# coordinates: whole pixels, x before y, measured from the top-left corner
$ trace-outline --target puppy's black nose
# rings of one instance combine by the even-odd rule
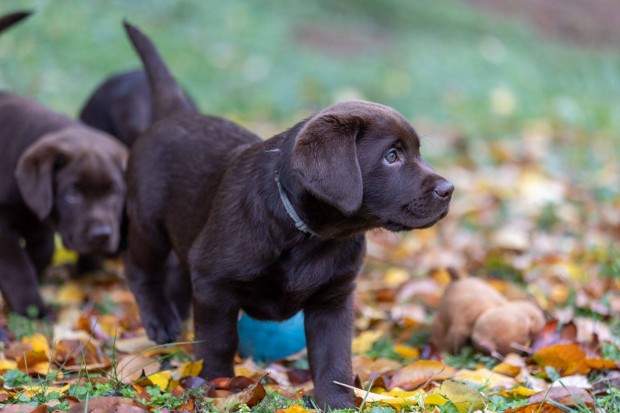
[[[100,244],[106,243],[110,238],[112,234],[112,227],[109,225],[95,224],[90,227],[88,233],[88,238],[91,243],[95,243]]]
[[[435,190],[434,189],[436,195],[441,198],[449,198],[452,194],[454,190],[454,185],[449,182],[450,181],[442,180],[436,185]]]

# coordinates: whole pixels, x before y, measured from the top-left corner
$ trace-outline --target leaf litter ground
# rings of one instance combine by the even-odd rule
[[[359,409],[379,413],[396,411],[425,412],[553,412],[620,411],[620,320],[620,206],[618,165],[612,163],[594,173],[597,185],[579,182],[566,173],[552,167],[560,142],[534,128],[525,128],[521,140],[486,143],[482,154],[445,130],[446,145],[460,153],[439,165],[442,174],[452,180],[457,188],[449,216],[433,228],[408,234],[393,234],[378,230],[370,233],[367,261],[356,292],[356,317],[353,361]],[[145,338],[133,297],[122,280],[122,262],[113,260],[106,262],[106,271],[77,281],[68,277],[66,264],[75,258],[66,252],[57,254],[57,264],[42,287],[45,298],[55,308],[53,321],[37,321],[9,314],[1,319],[3,348],[0,358],[2,412],[88,411],[97,412],[196,411],[285,412],[300,413],[314,409],[311,401],[312,385],[305,355],[301,353],[267,365],[237,358],[234,377],[206,382],[198,377],[202,362],[191,357],[192,330],[188,327],[179,343],[157,347]],[[484,279],[510,299],[534,298],[546,312],[547,325],[522,353],[499,359],[474,353],[469,347],[456,355],[440,354],[428,345],[429,325],[449,278],[448,269]]]

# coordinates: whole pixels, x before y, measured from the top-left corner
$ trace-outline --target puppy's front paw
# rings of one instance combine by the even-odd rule
[[[163,306],[163,309],[153,312],[147,316],[143,314],[142,321],[149,339],[159,344],[174,342],[181,333],[181,329],[182,321],[174,308],[170,306]]]

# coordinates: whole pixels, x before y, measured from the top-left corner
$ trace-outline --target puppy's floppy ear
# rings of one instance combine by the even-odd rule
[[[20,192],[27,206],[42,220],[48,217],[52,210],[53,204],[53,173],[56,166],[66,163],[71,155],[72,149],[70,143],[60,135],[54,133],[45,136],[30,146],[22,155],[19,160],[15,171],[15,175]]]
[[[363,119],[356,115],[326,111],[310,119],[297,135],[291,158],[292,169],[304,188],[319,199],[336,207],[345,214],[349,215],[357,211],[361,207],[363,192],[363,188],[361,172],[357,157],[356,146],[356,138],[363,125]]]

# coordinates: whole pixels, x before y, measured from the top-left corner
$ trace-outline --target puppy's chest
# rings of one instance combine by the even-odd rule
[[[289,318],[302,309],[307,301],[316,294],[320,294],[323,288],[330,288],[331,284],[338,283],[352,274],[346,266],[331,266],[336,256],[340,255],[340,251],[310,251],[305,250],[293,250],[282,253],[272,265],[266,267],[251,281],[244,283],[239,291],[242,303],[242,307],[249,315],[259,319],[283,320]]]

